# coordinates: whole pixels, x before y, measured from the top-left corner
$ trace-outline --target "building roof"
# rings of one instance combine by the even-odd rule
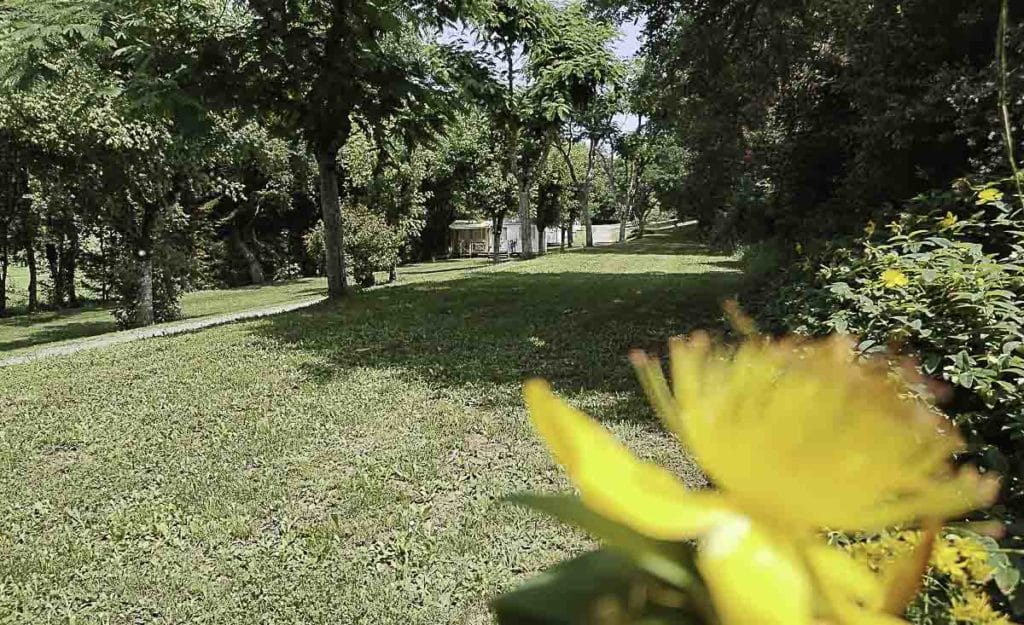
[[[491,227],[491,223],[487,221],[457,220],[450,225],[448,229],[455,230],[465,230],[486,229]]]

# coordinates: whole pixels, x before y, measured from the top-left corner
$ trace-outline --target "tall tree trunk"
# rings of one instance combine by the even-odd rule
[[[38,297],[38,271],[35,250],[34,241],[30,238],[26,243],[26,247],[25,252],[27,265],[29,273],[28,294],[28,309],[31,313],[38,309],[39,304]]]
[[[65,267],[65,283],[67,291],[68,303],[70,307],[77,307],[79,303],[77,295],[76,283],[77,273],[77,261],[80,250],[80,241],[78,231],[72,222],[69,234],[69,244],[64,252],[66,257],[62,263]]]
[[[619,231],[619,242],[626,242],[627,224],[626,216],[623,214],[620,220]]]
[[[500,262],[500,244],[503,227],[504,214],[492,216],[492,237],[493,241],[492,258],[493,262],[496,263]]]
[[[342,219],[338,183],[337,158],[337,149],[330,148],[320,152],[317,156],[321,196],[321,209],[324,226],[324,238],[326,257],[326,271],[328,279],[328,296],[333,299],[344,297],[347,291],[347,282]]]
[[[140,250],[138,262],[139,284],[137,298],[137,305],[134,322],[138,326],[152,326],[155,322],[154,303],[153,268],[152,256],[148,250]]]
[[[560,245],[561,251],[565,251],[566,246],[567,230],[564,224],[561,228],[560,237]],[[572,227],[572,222],[570,222],[569,232],[571,237]]]
[[[7,310],[7,285],[8,265],[9,261],[8,256],[4,253],[0,252],[0,317],[6,316]]]
[[[592,222],[589,203],[590,199],[590,183],[585,181],[581,187],[579,200],[582,219],[585,230],[585,246],[589,248],[594,247],[594,239]]]
[[[139,235],[135,262],[139,281],[136,295],[134,325],[142,327],[152,325],[156,322],[155,309],[153,256],[154,242],[154,232],[158,211],[151,207],[146,207],[143,212],[139,228]]]
[[[520,235],[521,257],[525,259],[531,258],[534,254],[533,236],[533,226],[530,219],[529,208],[529,181],[524,174],[518,177],[518,212],[520,223]]]
[[[63,277],[61,270],[60,272],[59,253],[56,243],[48,242],[45,246],[45,253],[52,284],[51,303],[53,306],[58,308],[62,306],[64,302],[63,297],[64,292]]]
[[[265,283],[265,274],[262,265],[247,240],[255,243],[255,236],[250,223],[248,226],[244,226],[240,229],[235,228],[234,235],[235,242],[246,263],[247,268],[251,284],[258,285]]]
[[[538,239],[537,244],[538,252],[537,250],[538,255],[542,255],[546,254],[547,250],[547,245],[546,234],[547,228],[538,228]]]
[[[6,217],[0,223],[0,317],[5,316],[7,311],[7,281],[9,261],[8,248],[9,250],[8,237],[8,227],[9,223]]]
[[[397,282],[397,263],[390,265],[389,271],[388,284]]]

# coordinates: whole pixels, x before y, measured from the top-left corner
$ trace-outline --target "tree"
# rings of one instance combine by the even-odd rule
[[[555,144],[566,165],[569,177],[574,187],[585,231],[585,245],[592,248],[594,244],[590,195],[593,185],[595,168],[601,148],[616,133],[615,116],[622,110],[621,82],[625,67],[620,63],[615,63],[607,74],[605,82],[598,87],[598,91],[593,98],[583,100],[578,108],[567,121],[559,139]],[[578,148],[583,145],[584,158],[579,158]]]
[[[599,86],[612,75],[615,62],[608,45],[616,32],[613,26],[590,18],[581,4],[575,2],[557,10],[542,0],[501,0],[478,26],[479,37],[495,54],[492,64],[492,74],[501,86],[500,97],[491,107],[496,126],[503,133],[507,154],[506,173],[516,180],[523,257],[533,254],[533,227],[529,203],[530,195],[536,177],[546,161],[562,124],[568,119],[574,107],[583,109],[592,100]]]
[[[343,297],[347,287],[339,182],[345,177],[337,154],[352,131],[353,118],[359,117],[372,123],[405,108],[415,107],[445,95],[431,59],[408,53],[407,39],[417,38],[420,27],[438,28],[459,16],[465,7],[462,2],[400,2],[396,0],[340,2],[299,1],[285,5],[271,0],[251,0],[246,4],[255,16],[245,37],[238,41],[237,55],[246,84],[241,91],[258,108],[280,121],[283,132],[302,134],[318,164],[329,297]]]
[[[999,3],[971,4],[915,0],[897,3],[864,3],[851,0],[771,3],[716,0],[708,2],[632,0],[605,3],[646,18],[643,79],[647,83],[659,127],[671,128],[688,152],[688,165],[682,176],[685,200],[676,206],[700,220],[702,233],[724,239],[781,237],[808,240],[861,231],[868,219],[884,219],[884,209],[971,172],[993,179],[1008,174],[1005,146],[993,141],[992,129],[1004,127],[999,100],[1000,82],[991,44],[997,31]],[[1012,13],[1011,49],[1019,45],[1020,14]],[[1009,90],[1017,93],[1024,84],[1019,74],[1011,72]],[[1014,108],[1011,127],[1020,125],[1020,107]]]
[[[227,239],[243,260],[246,270],[248,284],[261,284],[268,278],[258,235],[262,225],[275,226],[292,207],[292,195],[296,185],[293,163],[293,147],[283,139],[273,136],[265,125],[255,120],[242,121],[233,114],[219,116],[215,122],[209,168],[220,181],[213,193],[220,197],[213,216],[219,222],[221,235]]]
[[[154,265],[154,253],[162,250],[157,234],[180,213],[179,200],[198,177],[190,176],[206,112],[188,92],[189,82],[202,76],[203,47],[233,25],[234,13],[205,0],[107,0],[103,2],[15,0],[0,20],[1,72],[9,88],[25,102],[32,103],[33,122],[24,125],[33,154],[33,202],[51,276],[54,305],[75,304],[76,267],[81,249],[80,231],[91,226],[112,231],[127,248],[119,250],[121,287],[123,322],[144,325],[173,315],[177,301],[163,301],[162,296],[175,298],[179,288],[166,288],[167,265]],[[159,297],[154,297],[154,271],[160,279]]]

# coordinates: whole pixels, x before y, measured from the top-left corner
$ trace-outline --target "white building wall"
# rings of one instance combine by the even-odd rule
[[[522,249],[520,242],[520,223],[516,220],[504,221],[500,246],[500,252],[507,253],[513,248],[515,253],[520,253]],[[593,225],[594,242],[597,246],[618,242],[619,224],[607,224],[605,225]],[[549,248],[559,246],[561,242],[561,230],[557,227],[547,228],[546,237]],[[581,225],[577,225],[574,229],[574,240],[577,247],[582,246],[585,242],[585,228]],[[538,251],[539,232],[534,225],[532,241],[534,254]],[[633,228],[629,228],[627,232],[631,232]]]

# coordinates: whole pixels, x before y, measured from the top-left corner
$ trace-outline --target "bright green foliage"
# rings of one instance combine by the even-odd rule
[[[1024,509],[1024,457],[1020,452],[1024,436],[1024,358],[1024,223],[1005,198],[978,205],[977,193],[948,192],[918,198],[888,226],[868,225],[868,235],[853,242],[836,242],[817,252],[808,244],[807,254],[760,288],[763,300],[762,314],[772,329],[817,335],[836,332],[860,336],[860,349],[867,353],[892,351],[915,358],[926,375],[946,381],[953,391],[942,406],[966,432],[984,464],[1007,476],[1005,502],[1017,515]]]
[[[349,234],[346,249],[353,278],[361,286],[372,286],[375,282],[374,272],[390,270],[397,264],[401,247],[405,240],[403,234],[388,225],[382,215],[360,204],[347,204],[343,209],[343,218],[349,230]]]

